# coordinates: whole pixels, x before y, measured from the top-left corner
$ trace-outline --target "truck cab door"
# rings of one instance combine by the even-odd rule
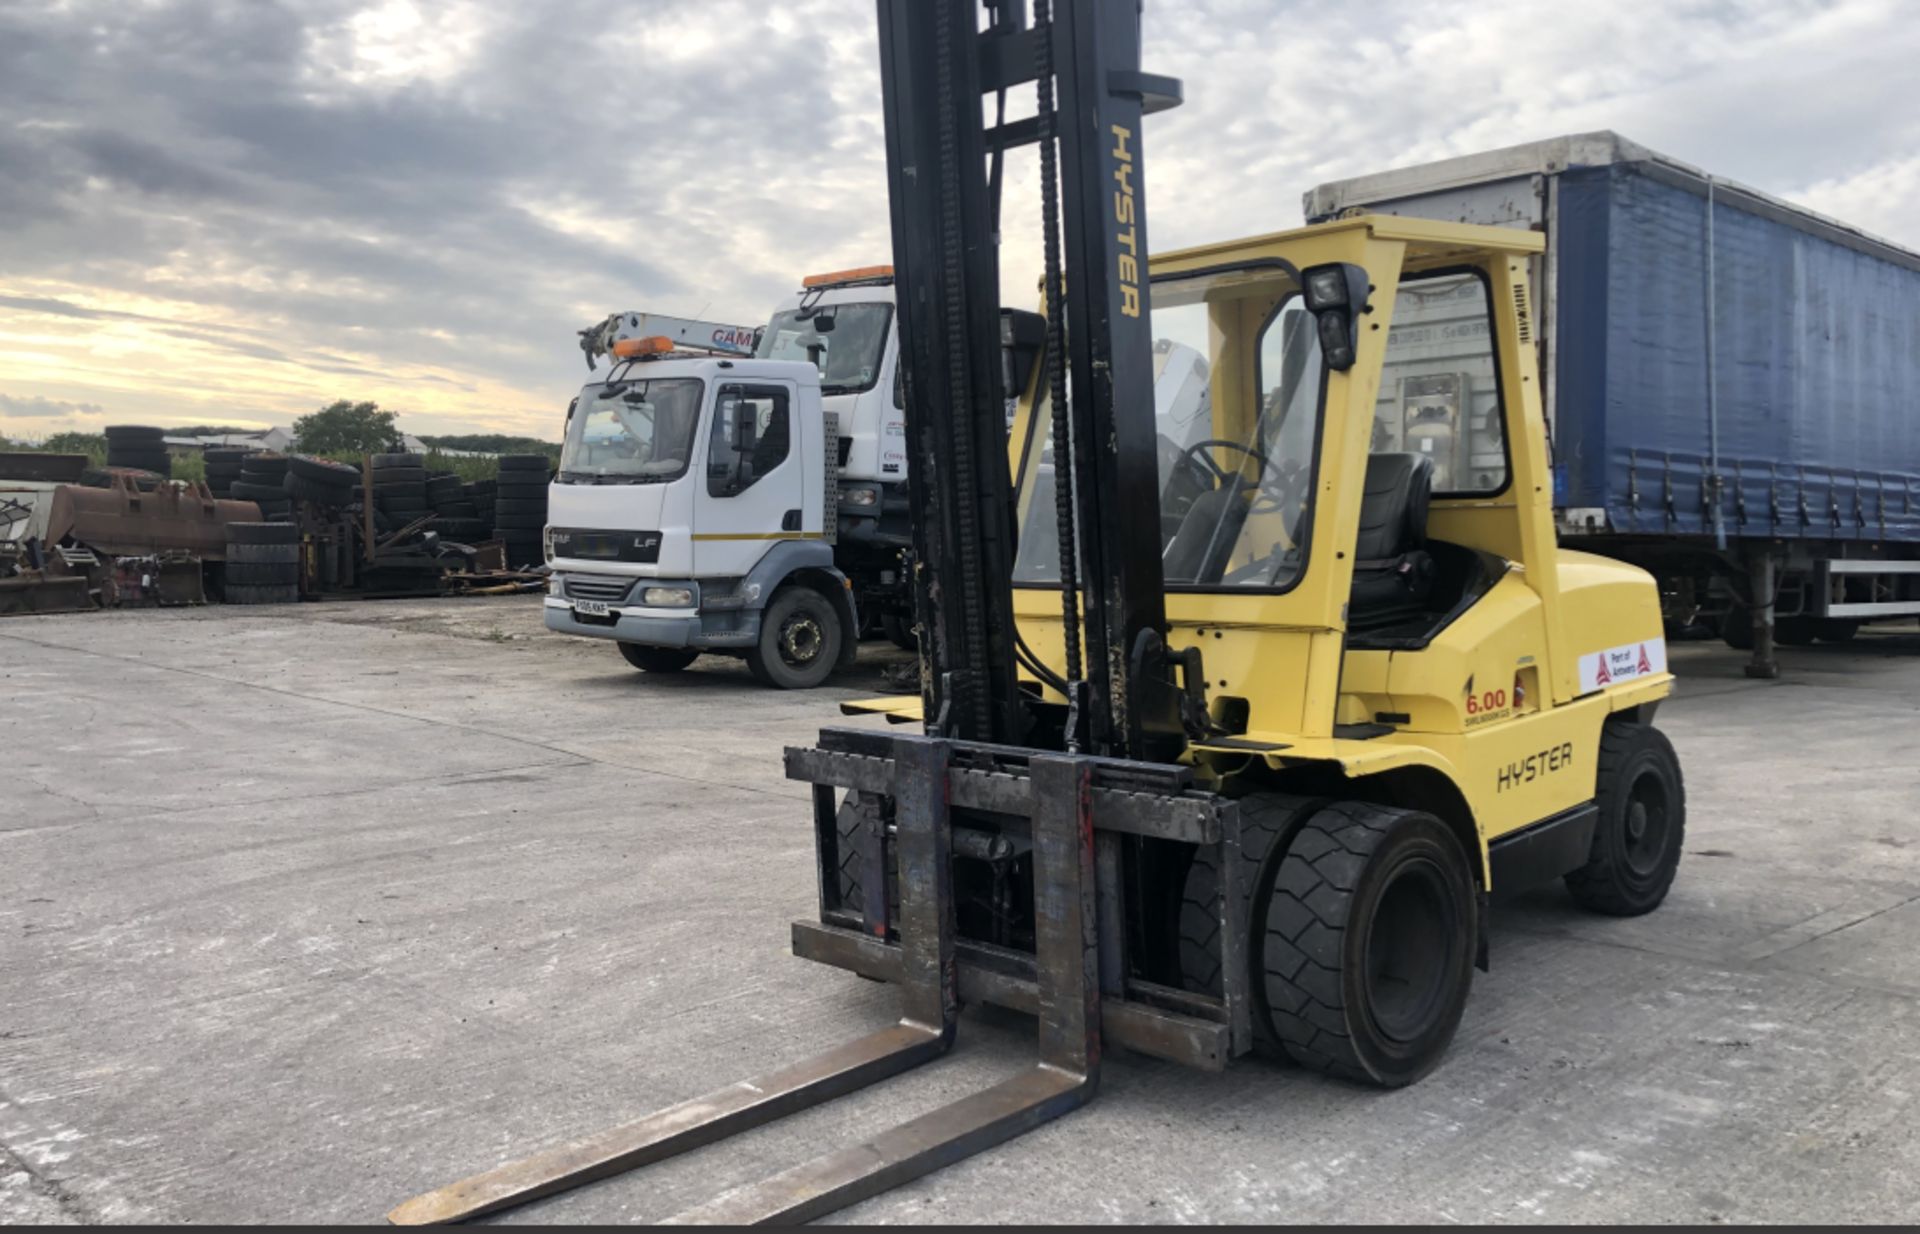
[[[693,541],[695,573],[704,578],[745,576],[775,541],[802,538],[809,526],[816,537],[820,520],[806,518],[806,453],[813,444],[797,431],[796,392],[790,384],[778,382],[727,382],[718,388],[709,429],[702,484],[696,485]]]

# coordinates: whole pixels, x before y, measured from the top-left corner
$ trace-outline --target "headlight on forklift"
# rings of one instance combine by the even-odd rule
[[[648,587],[642,590],[641,600],[645,607],[691,607],[694,602],[694,594],[691,588],[677,587]]]
[[[1336,372],[1350,369],[1356,361],[1355,325],[1359,314],[1368,311],[1367,299],[1371,288],[1365,269],[1350,263],[1331,263],[1307,269],[1302,276],[1307,308],[1315,314],[1318,336],[1325,365]]]
[[[877,505],[879,496],[877,489],[870,487],[846,487],[841,490],[841,503],[848,506],[861,507],[871,507]]]

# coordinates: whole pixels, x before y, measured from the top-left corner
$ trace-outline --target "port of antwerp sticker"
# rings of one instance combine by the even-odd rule
[[[1579,660],[1580,692],[1585,693],[1623,682],[1664,672],[1667,666],[1664,638],[1655,638],[1581,656]]]

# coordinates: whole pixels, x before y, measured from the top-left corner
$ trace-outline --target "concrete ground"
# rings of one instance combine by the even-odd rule
[[[815,903],[805,792],[781,778],[779,750],[834,719],[833,701],[873,690],[874,669],[813,695],[767,692],[724,661],[674,678],[642,678],[605,646],[544,635],[533,598],[7,618],[0,642],[0,1222],[367,1222],[416,1192],[798,1058],[891,1020],[888,989],[786,956],[787,922]],[[1686,765],[1692,822],[1678,883],[1662,911],[1630,922],[1585,916],[1555,887],[1505,908],[1450,1060],[1420,1086],[1383,1094],[1253,1062],[1213,1077],[1133,1057],[1110,1058],[1098,1101],[1061,1122],[842,1214],[860,1222],[1264,1221],[1914,1221],[1920,1207],[1920,634],[1786,652],[1783,680],[1753,683],[1718,644],[1674,647],[1683,688],[1662,715]],[[1031,1056],[1031,1020],[970,1010],[952,1058],[750,1137],[521,1211],[525,1221],[651,1221],[1012,1073]]]

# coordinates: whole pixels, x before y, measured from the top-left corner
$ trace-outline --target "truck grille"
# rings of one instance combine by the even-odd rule
[[[633,580],[619,577],[568,574],[565,580],[566,593],[569,598],[582,599],[614,603],[624,601],[633,587]]]

